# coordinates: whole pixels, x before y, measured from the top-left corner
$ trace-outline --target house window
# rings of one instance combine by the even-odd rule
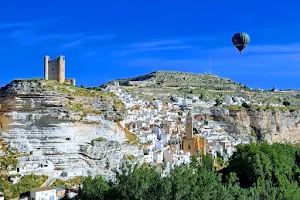
[[[188,145],[188,149],[191,149],[190,145]]]

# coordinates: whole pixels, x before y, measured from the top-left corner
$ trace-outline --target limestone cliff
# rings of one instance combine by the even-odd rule
[[[70,85],[60,84],[54,81],[34,80],[15,80],[0,89],[0,137],[12,147],[17,149],[19,153],[25,155],[18,158],[21,162],[38,161],[36,162],[51,160],[56,167],[70,169],[81,169],[84,173],[93,174],[105,174],[110,173],[110,169],[118,167],[122,159],[126,155],[131,154],[137,157],[143,153],[135,146],[125,143],[126,139],[126,135],[121,127],[115,121],[122,120],[125,108],[121,101],[113,94],[76,87]]]
[[[209,120],[224,121],[227,125],[223,128],[233,135],[239,138],[243,138],[251,141],[255,140],[260,141],[277,142],[281,142],[300,143],[300,110],[295,110],[271,109],[267,110],[261,109],[252,109],[230,110],[222,108],[213,109],[203,109],[194,111],[195,117],[200,120]]]
[[[246,111],[230,111],[230,116],[238,123],[237,127],[244,127],[245,133],[251,136],[255,136],[258,140],[262,140],[270,142],[283,142],[300,143],[300,111],[298,110],[293,111],[271,110],[248,110]]]

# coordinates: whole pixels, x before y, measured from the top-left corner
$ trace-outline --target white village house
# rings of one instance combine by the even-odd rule
[[[30,199],[33,200],[57,200],[56,193],[56,189],[51,188],[53,187],[48,186],[47,187],[43,187],[31,189],[30,192]]]

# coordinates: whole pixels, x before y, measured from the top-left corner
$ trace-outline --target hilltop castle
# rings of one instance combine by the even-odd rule
[[[71,84],[75,86],[75,79],[73,78],[65,78],[65,60],[63,56],[61,55],[54,59],[51,60],[49,56],[44,56],[44,79],[49,80],[55,80],[59,82],[60,83],[66,83]]]

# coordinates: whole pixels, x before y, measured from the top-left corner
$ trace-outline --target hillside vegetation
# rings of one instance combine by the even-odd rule
[[[14,184],[10,182],[9,183],[9,179],[8,175],[1,174],[0,177],[0,191],[3,191],[5,199],[17,198],[18,197],[22,194],[27,192],[33,188],[39,187],[46,181],[48,177],[46,176],[39,176],[32,174],[23,176],[18,183]]]
[[[169,87],[192,87],[204,89],[227,90],[238,90],[244,87],[234,82],[229,79],[221,78],[217,76],[213,75],[205,74],[196,74],[180,72],[164,71],[157,71],[145,75],[132,78],[114,80],[119,82],[121,86],[131,86],[130,81],[140,81],[149,82],[150,86]],[[104,85],[114,83],[112,81]]]
[[[1,94],[11,94],[30,93],[57,92],[63,94],[75,96],[90,97],[99,97],[103,99],[116,98],[116,95],[112,93],[107,92],[103,92],[99,90],[95,90],[84,88],[85,87],[74,86],[66,83],[62,84],[54,80],[47,80],[38,78],[34,78],[32,79],[17,79],[8,84],[4,87],[1,87],[1,91],[0,89]]]
[[[106,83],[100,87],[105,87],[114,83],[114,81],[118,81],[122,89],[138,96],[141,98],[151,100],[156,99],[160,99],[166,102],[170,101],[171,95],[179,96],[183,96],[187,94],[193,94],[198,95],[201,100],[208,101],[213,101],[217,99],[222,99],[226,96],[231,96],[242,97],[246,100],[252,103],[256,103],[269,104],[274,103],[279,104],[283,104],[283,102],[289,102],[291,107],[300,107],[300,90],[272,91],[274,90],[263,91],[252,89],[245,85],[233,81],[229,79],[219,77],[214,75],[204,74],[194,74],[181,72],[163,71],[157,71],[145,75],[132,78],[119,79]]]
[[[287,144],[280,144],[276,143],[272,145],[265,143],[252,143],[247,145],[239,145],[236,151],[229,162],[227,167],[219,171],[214,169],[212,160],[210,156],[203,157],[201,161],[194,158],[190,166],[185,166],[177,167],[167,176],[161,176],[160,171],[154,167],[148,165],[138,166],[124,166],[117,174],[115,182],[108,182],[100,176],[94,178],[88,177],[83,180],[83,188],[79,193],[79,199],[89,199],[93,200],[110,199],[119,199],[144,200],[148,199],[175,200],[245,200],[251,199],[260,200],[300,200],[300,151],[299,147],[294,147]]]

